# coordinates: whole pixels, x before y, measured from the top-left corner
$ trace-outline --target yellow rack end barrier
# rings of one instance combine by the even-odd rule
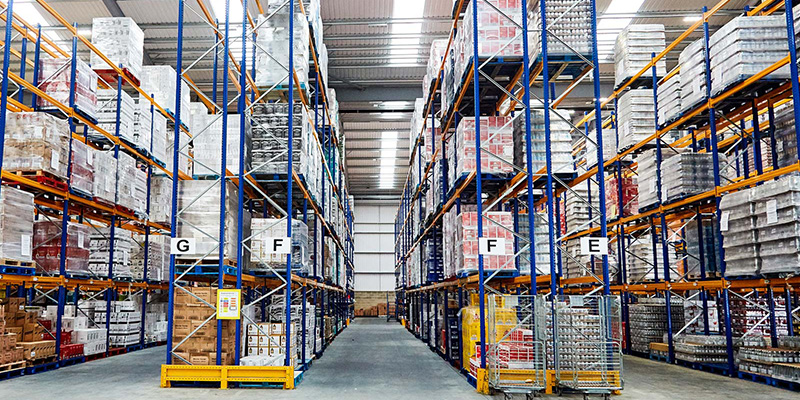
[[[185,365],[161,365],[161,388],[171,388],[171,382],[220,382],[220,389],[228,389],[229,382],[250,383],[269,383],[282,384],[283,389],[295,389],[295,372],[293,367],[235,366],[207,366]]]

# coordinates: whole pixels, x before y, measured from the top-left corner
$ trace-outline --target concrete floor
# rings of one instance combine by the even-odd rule
[[[397,323],[388,323],[375,319],[358,319],[339,336],[320,360],[315,361],[296,391],[245,389],[223,390],[213,389],[159,389],[159,367],[165,358],[165,347],[150,349],[39,374],[0,382],[0,398],[50,399],[57,398],[61,400],[107,398],[134,399],[201,399],[224,398],[247,399],[346,399],[351,400],[372,399],[388,400],[431,399],[489,399],[476,393],[464,378]],[[625,360],[625,391],[613,399],[682,400],[752,399],[799,400],[800,394],[759,384],[628,356]]]

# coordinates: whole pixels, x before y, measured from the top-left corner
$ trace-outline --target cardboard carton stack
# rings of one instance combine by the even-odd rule
[[[72,333],[72,342],[83,344],[84,348],[84,354],[87,356],[106,352],[107,348],[107,341],[108,337],[106,327],[97,325],[95,310],[99,308],[105,310],[106,304],[106,300],[99,300],[95,301],[80,301],[78,308],[72,309],[66,306],[62,320],[62,326],[67,320],[72,319],[73,332]]]
[[[73,305],[65,305],[63,310],[61,330],[61,346],[59,355],[61,360],[64,360],[72,358],[84,356],[84,344],[75,342],[74,340],[75,336],[74,332],[76,320],[76,307]],[[46,309],[44,316],[47,320],[41,321],[49,331],[54,332],[57,325],[58,305],[49,305]],[[47,333],[44,338],[51,338]]]
[[[216,305],[217,289],[208,287],[189,287],[175,290],[174,312],[173,317],[173,343],[183,343],[174,349],[173,363],[178,364],[205,365],[217,365],[217,330],[215,318],[209,319],[214,313],[214,309],[207,304]],[[232,365],[234,361],[235,331],[235,320],[222,320],[222,365]],[[204,324],[207,319],[210,321]]]
[[[25,298],[10,298],[3,301],[4,311],[5,330],[6,334],[14,334],[16,339],[4,339],[8,342],[12,340],[17,341],[12,352],[18,352],[17,347],[21,347],[24,359],[29,361],[33,361],[51,357],[55,355],[55,341],[51,335],[47,333],[43,324],[39,322],[39,310],[25,310]]]
[[[258,356],[276,358],[277,365],[284,365],[285,354],[287,342],[286,326],[283,322],[277,323],[268,323],[248,324],[247,329],[247,356]],[[290,358],[291,366],[296,366],[298,350],[297,324],[292,322],[288,339],[290,346]]]
[[[17,333],[6,330],[8,320],[15,321],[20,306],[24,305],[24,299],[20,298],[11,298],[6,300],[4,304],[0,304],[0,365],[15,363],[23,361],[23,348],[16,343],[20,337]]]
[[[71,58],[44,58],[40,61],[38,78],[39,88],[59,103],[69,105],[72,71],[70,67]],[[78,58],[75,72],[74,97],[75,105],[82,113],[92,118],[96,117],[98,82],[99,77],[86,62]],[[37,97],[38,106],[43,110],[57,110],[56,106],[42,97]]]
[[[124,17],[104,17],[92,19],[92,44],[96,46],[98,50],[109,58],[114,65],[127,69],[135,77],[140,77],[143,58],[144,33],[132,18]],[[112,68],[97,54],[92,51],[90,59],[92,66],[100,70],[107,70]]]
[[[132,301],[111,301],[111,309],[107,313],[106,302],[99,302],[95,308],[95,316],[94,321],[101,326],[105,326],[107,318],[109,322],[109,342],[111,347],[123,347],[139,343],[140,339],[141,321],[141,312],[136,303]]]
[[[4,187],[0,193],[0,258],[32,262],[32,243],[34,219],[34,198],[33,194],[11,187]]]
[[[40,171],[46,172],[57,178],[66,180],[67,176],[69,126],[66,122],[46,113],[38,112],[8,112],[7,117],[7,122],[4,142],[3,169],[10,171],[23,171],[27,172]]]
[[[134,248],[139,246],[134,242],[130,231],[119,228],[114,228],[113,268],[113,276],[119,278],[132,278],[131,267],[131,253]],[[108,276],[110,241],[110,228],[91,229],[90,240],[89,270],[94,274],[103,277]]]
[[[109,134],[118,136],[129,143],[135,143],[134,132],[134,125],[135,103],[132,97],[125,92],[114,89],[99,89],[97,96],[97,112],[98,126]],[[92,131],[89,136],[93,139],[106,138],[99,133]],[[117,131],[117,124],[120,129]]]

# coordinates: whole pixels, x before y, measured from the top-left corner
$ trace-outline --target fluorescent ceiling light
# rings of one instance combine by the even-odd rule
[[[235,22],[241,23],[243,12],[241,0],[229,0],[229,21],[231,24]],[[225,0],[210,0],[212,10],[216,18],[220,24],[224,24],[225,20]],[[284,7],[288,7],[288,4]]]
[[[698,16],[690,16],[684,17],[683,21],[686,22],[696,22],[702,19],[702,16],[696,15]]]
[[[382,140],[397,140],[399,136],[399,132],[397,131],[385,131],[381,133]]]
[[[34,26],[41,24],[42,28],[52,26],[43,16],[32,2],[25,2],[23,3],[15,3],[13,6],[13,12],[21,19]],[[43,35],[52,40],[61,40],[61,37],[55,32],[46,29],[42,29]],[[70,39],[72,36],[70,33]]]
[[[597,30],[605,32],[597,35],[598,42],[615,42],[619,33],[633,21],[633,18],[602,18],[597,26]],[[633,15],[638,12],[645,0],[613,0],[604,13],[613,14],[629,14]],[[601,52],[598,46],[598,53]],[[609,54],[609,58],[614,56]]]
[[[83,29],[78,29],[77,33],[81,36],[88,37],[86,36],[91,36],[92,31],[91,28],[85,28]]]
[[[381,155],[381,159],[392,159],[392,160],[396,159],[397,155],[397,149],[395,148],[384,148],[380,151]]]
[[[397,19],[418,18],[423,18],[426,0],[394,0],[393,11],[393,18]],[[409,59],[408,55],[419,54],[417,49],[415,52],[410,52],[406,49],[392,49],[390,52],[390,64],[401,64],[416,63],[419,57]],[[422,30],[422,23],[411,23],[409,24],[392,24],[391,29],[391,34],[421,34]],[[419,45],[420,41],[420,37],[408,37],[404,38],[396,38],[391,40],[391,46],[398,46]],[[405,56],[403,59],[397,56]]]

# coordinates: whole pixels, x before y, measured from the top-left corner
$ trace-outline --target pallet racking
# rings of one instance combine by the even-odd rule
[[[162,366],[161,386],[168,387],[184,384],[196,385],[211,381],[218,383],[220,388],[228,388],[230,382],[240,386],[257,385],[293,389],[315,357],[319,358],[335,335],[326,338],[326,318],[331,316],[332,330],[336,335],[345,327],[352,315],[353,281],[352,201],[348,195],[342,164],[335,154],[341,143],[339,128],[334,126],[327,97],[327,87],[318,61],[319,55],[312,35],[308,38],[309,51],[315,63],[309,77],[314,80],[313,100],[307,93],[310,88],[295,66],[295,15],[307,15],[303,2],[288,1],[268,13],[256,2],[258,12],[268,20],[284,9],[288,9],[288,66],[256,43],[258,27],[265,21],[255,23],[246,0],[242,0],[241,38],[231,36],[234,16],[230,16],[230,1],[225,1],[225,24],[217,25],[201,0],[196,3],[200,11],[192,9],[187,0],[178,0],[178,82],[188,79],[186,75],[206,55],[214,53],[214,71],[218,65],[217,54],[222,53],[221,105],[216,105],[216,91],[210,100],[216,114],[222,118],[222,139],[221,170],[208,181],[221,187],[219,233],[215,240],[220,253],[217,272],[209,277],[192,277],[191,269],[181,273],[175,269],[175,255],[171,256],[168,348],[166,364]],[[237,175],[226,170],[226,141],[228,134],[229,76],[238,92],[236,98],[239,123],[239,154],[244,154],[246,118],[255,127],[259,122],[252,118],[253,106],[274,102],[288,105],[288,132],[292,133],[297,105],[308,119],[313,111],[313,121],[303,121],[313,126],[313,146],[319,148],[323,172],[320,177],[321,197],[315,197],[309,187],[308,177],[293,169],[293,140],[288,139],[286,174],[265,173],[263,167],[281,164],[273,159],[247,171],[241,156]],[[227,286],[243,290],[242,317],[236,324],[234,365],[222,365],[222,320],[216,320],[216,366],[174,365],[180,343],[174,343],[172,318],[177,292],[188,292],[181,283],[186,281],[221,289]],[[269,268],[268,273],[245,273],[244,253],[250,250],[247,243],[254,235],[245,238],[243,213],[263,209],[263,216],[276,218],[286,224],[286,237],[292,237],[292,221],[298,213],[306,223],[311,217],[320,222],[321,233],[314,222],[314,236],[331,238],[337,257],[335,272],[346,271],[333,281],[324,276],[325,262],[317,256],[308,277],[293,272],[291,254],[287,255],[285,272]],[[257,323],[245,315],[244,310],[260,307],[262,322],[266,317],[265,306],[270,295],[283,291],[284,321],[292,321],[292,302],[300,300],[302,306],[301,362],[295,367],[290,359],[291,344],[286,340],[284,365],[280,367],[239,366],[244,322]],[[186,68],[182,67],[183,20],[187,8],[198,15],[204,15],[217,43]],[[226,272],[222,250],[225,244],[225,186],[221,184],[228,179],[238,187],[236,234],[236,254],[231,273]],[[286,71],[285,84],[279,82],[269,87],[259,87],[255,80],[256,51],[263,52]],[[318,348],[316,338],[306,335],[306,305],[309,297],[320,314],[315,316],[322,336],[322,348]],[[173,181],[172,226],[171,237],[175,238],[180,215],[186,208],[180,209],[177,202],[178,184]],[[339,231],[331,222],[332,208],[337,208],[345,214],[344,231]],[[241,43],[241,58],[236,59],[231,49],[233,43]],[[314,340],[314,354],[306,354],[306,340]],[[181,146],[175,145],[173,158],[177,161]],[[193,266],[200,265],[209,254],[193,261]],[[286,323],[285,336],[290,336],[290,324]],[[219,75],[215,72],[214,85],[216,90]],[[180,97],[180,85],[177,85],[176,99]],[[340,254],[344,265],[339,265]],[[252,53],[248,59],[248,46]],[[253,67],[247,69],[248,60]]]
[[[521,209],[536,210],[545,207],[550,255],[550,273],[505,278],[485,277],[482,270],[476,275],[429,282],[411,288],[407,283],[407,262],[448,208],[460,206],[462,194],[469,188],[480,193],[487,193],[480,170],[471,172],[461,184],[434,206],[433,218],[420,218],[421,228],[413,226],[413,212],[422,216],[422,198],[434,163],[417,172],[424,177],[415,187],[409,174],[395,221],[398,318],[423,341],[434,335],[433,346],[448,361],[465,371],[465,360],[449,351],[450,340],[461,343],[462,332],[458,324],[444,323],[444,349],[423,317],[432,306],[447,318],[453,308],[447,298],[458,298],[456,311],[464,307],[466,290],[477,290],[481,301],[481,367],[485,367],[484,291],[533,295],[540,286],[546,292],[568,295],[617,294],[621,299],[623,331],[622,350],[631,355],[629,305],[638,297],[663,297],[666,301],[666,361],[740,377],[752,378],[736,370],[731,310],[732,298],[751,305],[758,296],[767,298],[766,316],[755,325],[770,324],[771,344],[777,343],[776,316],[784,313],[791,336],[797,315],[797,276],[754,276],[731,279],[725,276],[724,253],[719,276],[707,272],[700,246],[699,276],[689,276],[670,267],[669,251],[676,246],[672,239],[684,237],[689,221],[699,228],[695,236],[702,244],[704,221],[716,225],[713,248],[722,253],[720,198],[723,194],[751,187],[799,170],[797,162],[785,167],[763,165],[761,157],[761,143],[775,138],[774,108],[800,96],[792,5],[790,1],[765,1],[742,12],[750,17],[785,11],[790,54],[773,65],[712,96],[708,52],[709,18],[731,14],[723,8],[730,2],[723,0],[702,11],[702,17],[658,54],[653,54],[648,65],[616,87],[610,95],[600,96],[595,58],[574,66],[547,54],[547,40],[543,41],[542,57],[530,72],[523,68],[498,88],[504,100],[527,104],[519,95],[529,96],[527,85],[516,89],[518,82],[550,82],[552,75],[575,68],[572,81],[560,94],[555,94],[555,85],[542,84],[544,109],[557,108],[584,78],[593,73],[595,94],[594,109],[572,125],[573,132],[585,131],[573,153],[597,150],[596,166],[577,159],[578,175],[564,179],[549,172],[550,168],[539,171],[520,171],[499,188],[489,189],[489,201],[477,201],[477,207],[493,206],[514,200],[510,207],[516,213]],[[676,68],[663,77],[657,75],[655,64],[701,28],[704,45],[707,94],[701,103],[672,120],[656,122],[651,136],[627,148],[619,148],[617,99],[629,89],[644,87],[652,91],[656,116],[658,112],[658,88],[678,73]],[[658,155],[656,165],[661,170],[661,151],[681,147],[714,154],[714,189],[671,202],[661,198],[661,173],[657,174],[656,187],[660,199],[654,208],[606,220],[606,174],[619,180],[637,174],[634,157],[647,148],[655,148]],[[707,335],[709,302],[715,300],[719,303],[727,362],[721,365],[676,361],[674,339],[685,331],[672,326],[670,307],[673,299],[698,299]],[[570,277],[562,264],[566,243],[590,236],[608,237],[618,256],[611,266],[604,255],[601,274],[595,271],[595,260],[576,277]],[[590,195],[582,201],[599,214],[589,217],[588,226],[565,229],[560,218],[566,198],[585,185]],[[626,261],[636,240],[652,241],[652,261],[646,260],[656,279],[628,281]],[[727,183],[722,180],[720,154],[734,153],[737,160],[746,160],[750,152],[754,155],[755,173],[748,173],[747,160],[737,163],[737,176]],[[433,122],[435,97],[443,82],[440,74],[426,98],[425,113]],[[459,27],[459,15],[470,5],[468,0],[456,2],[448,50]],[[792,80],[777,81],[765,79],[769,74],[788,64]],[[613,129],[612,157],[603,157],[603,130]],[[497,112],[513,113],[514,107],[491,109],[474,102],[475,114],[493,115]],[[445,133],[457,116],[444,112],[441,118]],[[490,73],[474,66],[467,82]],[[794,124],[798,127],[800,104],[793,102]],[[783,294],[785,309],[777,309],[773,300]],[[675,139],[667,139],[667,134],[677,130],[689,130]],[[466,88],[459,93],[455,104],[465,104]],[[621,191],[616,198],[618,211],[625,208]],[[597,124],[598,116],[610,108],[611,116]],[[532,192],[544,185],[544,197],[534,198]],[[744,126],[746,121],[758,120],[757,115],[768,120]],[[439,313],[433,312],[434,327],[439,326]],[[597,127],[594,135],[587,135],[593,122]],[[478,374],[478,389],[487,389]],[[422,151],[422,139],[415,144],[415,151]],[[441,147],[447,145],[447,134],[442,135]],[[534,243],[533,228],[526,243]],[[593,0],[592,29],[596,29]],[[550,121],[544,123],[549,139]],[[733,135],[724,135],[724,130],[735,130]],[[515,247],[515,258],[520,258],[519,247]],[[478,165],[482,149],[478,143]],[[596,198],[600,207],[590,206]],[[543,28],[542,37],[547,38],[548,32]],[[546,2],[540,2],[544,15]],[[594,40],[592,54],[598,51]]]
[[[101,134],[116,156],[122,152],[127,153],[146,166],[148,179],[147,196],[149,214],[151,176],[157,172],[172,179],[173,211],[177,211],[177,182],[196,180],[178,169],[179,154],[191,156],[190,148],[180,144],[181,134],[193,139],[200,133],[191,132],[181,116],[180,98],[181,82],[186,82],[196,97],[217,114],[227,115],[228,107],[216,105],[218,77],[214,76],[214,94],[209,97],[201,91],[185,73],[193,67],[181,69],[182,27],[180,23],[176,104],[162,105],[139,86],[139,81],[120,66],[115,65],[89,41],[78,33],[77,25],[68,23],[47,1],[37,0],[37,4],[63,25],[72,37],[72,51],[61,49],[45,32],[50,28],[33,25],[13,13],[14,1],[10,0],[4,6],[2,20],[14,22],[5,24],[2,89],[0,106],[11,111],[36,111],[36,98],[45,99],[54,105],[58,113],[69,120],[71,131],[70,144],[74,139],[98,148],[86,135],[89,129]],[[145,266],[147,265],[148,241],[151,235],[169,235],[175,238],[177,215],[173,212],[171,224],[159,224],[119,208],[98,203],[71,192],[68,180],[65,187],[55,187],[2,170],[4,184],[12,184],[37,195],[35,202],[40,214],[52,216],[62,221],[60,273],[53,276],[6,273],[0,275],[0,285],[6,289],[6,296],[17,295],[58,306],[56,330],[60,331],[64,308],[71,300],[104,298],[107,304],[122,297],[147,296],[150,292],[169,293],[170,315],[172,310],[174,290],[182,285],[212,285],[216,280],[201,274],[175,273],[175,256],[170,256],[170,276],[165,283],[148,280],[146,268],[143,281],[116,278],[113,267],[114,229],[124,229],[144,235]],[[342,232],[328,221],[330,211],[326,211],[324,200],[312,197],[302,177],[290,169],[288,174],[266,181],[258,181],[240,166],[238,174],[232,174],[225,167],[225,150],[223,145],[221,180],[228,180],[239,186],[240,195],[237,201],[239,213],[260,204],[266,212],[270,203],[286,215],[294,215],[300,208],[304,220],[313,213],[322,225],[320,235],[330,237],[336,250],[338,271],[343,270],[341,285],[321,279],[322,274],[306,277],[291,274],[258,277],[242,272],[241,256],[243,245],[238,247],[237,266],[231,275],[220,257],[216,284],[221,288],[226,282],[246,291],[247,307],[259,302],[263,310],[268,293],[284,288],[288,300],[293,288],[302,288],[302,300],[310,296],[321,311],[318,317],[322,324],[330,314],[337,334],[347,323],[351,314],[353,269],[352,200],[348,195],[342,163],[330,156],[323,159],[326,173],[322,185],[327,181],[331,197],[345,218]],[[151,103],[151,113],[160,113],[169,121],[175,135],[173,150],[173,170],[169,171],[164,160],[153,159],[151,149],[139,149],[119,138],[119,120],[115,132],[106,132],[71,102],[67,104],[60,103],[39,88],[37,81],[39,60],[46,57],[64,59],[74,78],[79,45],[87,48],[109,65],[102,75],[114,81],[100,81],[101,87],[117,90],[116,103],[119,114],[120,93],[124,90],[133,91]],[[72,220],[92,226],[110,226],[109,249],[109,276],[70,276],[65,270],[64,247],[67,222]],[[238,40],[229,35],[230,24],[226,21],[224,33],[219,30],[202,0],[197,3],[219,42],[213,47],[215,66],[224,47],[223,105],[229,105],[227,85],[229,76],[239,92],[239,112],[243,121],[253,103],[267,103],[267,99],[252,82],[253,74],[246,71],[246,61],[239,64],[231,51],[230,43]],[[324,89],[314,93],[314,101],[301,95],[301,103],[306,110],[313,106],[316,146],[331,153],[340,143],[332,125],[319,64],[314,62],[314,78],[316,87]],[[294,387],[295,374],[276,375],[274,371],[262,372],[256,376],[267,379],[253,379],[253,375],[238,382],[278,382],[287,387]],[[194,381],[197,375],[182,373],[186,366],[164,366],[162,384],[168,387],[173,380]],[[103,357],[154,345],[145,341],[143,328],[147,302],[143,301],[140,344],[118,349],[108,348]],[[313,357],[321,357],[331,338],[325,338],[322,349],[314,346],[314,355],[304,355],[302,369],[308,368]],[[241,32],[255,35],[252,18],[244,0],[245,16]],[[273,95],[286,95],[291,100],[298,77],[294,73],[288,89],[272,90]],[[49,366],[37,366],[31,373],[74,364],[76,360],[57,360]],[[284,210],[274,202],[281,190],[288,195]],[[10,71],[11,56],[20,59],[19,74]],[[168,364],[171,360],[172,322],[170,318],[168,341]],[[235,374],[229,371],[219,380],[224,388]],[[29,60],[29,42],[35,42],[34,61]],[[0,114],[0,130],[5,131],[6,113]],[[323,271],[323,261],[318,259],[313,271]],[[34,67],[33,78],[25,76],[26,67]],[[238,243],[245,242],[238,220]],[[179,1],[180,18],[182,22],[185,1]],[[61,350],[60,335],[55,335],[57,353]],[[9,94],[9,84],[17,85],[17,92]],[[242,60],[247,60],[246,46],[242,46]],[[75,84],[70,89],[70,99],[74,99]],[[311,40],[314,60],[319,57]],[[290,313],[291,301],[286,301],[286,313]],[[32,100],[29,107],[24,100],[26,95]],[[223,130],[223,141],[228,131],[226,126]],[[237,328],[237,338],[241,335],[240,324]],[[242,35],[242,43],[247,43],[247,36]],[[224,367],[232,370],[240,367]]]

